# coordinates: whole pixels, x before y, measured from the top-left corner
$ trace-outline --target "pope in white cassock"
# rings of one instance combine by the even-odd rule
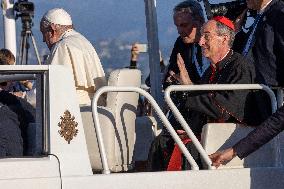
[[[60,8],[56,8],[50,10],[44,14],[41,20],[40,27],[43,36],[43,40],[47,45],[50,50],[50,54],[47,59],[47,64],[58,65],[63,65],[72,69],[75,82],[76,90],[80,106],[91,106],[91,99],[96,89],[104,85],[105,83],[105,74],[103,69],[99,58],[94,48],[90,42],[83,36],[79,33],[74,30],[73,28],[71,16],[64,10]]]

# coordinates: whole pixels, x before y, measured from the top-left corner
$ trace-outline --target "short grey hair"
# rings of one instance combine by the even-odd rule
[[[216,25],[217,29],[216,32],[218,36],[221,36],[225,35],[229,36],[229,44],[228,42],[229,47],[232,47],[235,37],[235,33],[236,34],[234,30],[223,24],[217,21],[216,20]]]
[[[173,14],[181,12],[188,13],[190,13],[195,20],[200,20],[203,24],[204,22],[204,17],[203,10],[201,6],[197,1],[193,0],[186,0],[176,5],[173,10]]]

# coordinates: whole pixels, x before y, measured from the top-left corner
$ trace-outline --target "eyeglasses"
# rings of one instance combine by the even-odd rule
[[[205,40],[210,40],[216,37],[222,37],[222,35],[218,35],[218,34],[214,32],[215,33],[203,33],[201,36],[202,38],[203,36]]]

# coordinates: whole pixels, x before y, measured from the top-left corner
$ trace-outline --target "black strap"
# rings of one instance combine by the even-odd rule
[[[197,59],[199,67],[200,70],[203,71],[202,69],[203,67],[203,59],[201,47],[198,45],[197,46]]]

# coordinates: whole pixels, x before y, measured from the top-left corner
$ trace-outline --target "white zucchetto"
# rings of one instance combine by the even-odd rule
[[[60,8],[56,8],[52,9],[48,11],[44,14],[43,18],[51,23],[61,25],[72,25],[72,21],[71,17],[64,9]]]

